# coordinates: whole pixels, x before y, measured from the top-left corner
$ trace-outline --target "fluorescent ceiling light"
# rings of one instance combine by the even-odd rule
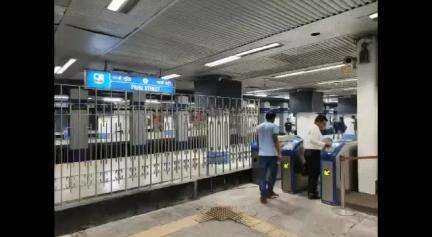
[[[61,74],[69,68],[67,67],[69,67],[77,60],[73,58],[69,59],[56,73],[57,74]]]
[[[303,74],[306,72],[304,71],[300,71],[298,72],[290,73],[277,76],[273,77],[275,78],[279,78],[291,76]]]
[[[271,96],[275,98],[289,99],[290,98],[289,95],[280,95],[278,96]]]
[[[61,66],[55,66],[54,70],[54,74],[56,74],[61,68]]]
[[[256,48],[239,53],[233,56],[231,56],[205,64],[205,66],[210,67],[218,66],[219,65],[237,60],[241,58],[243,56],[247,55],[261,51],[276,47],[281,46],[281,44],[279,43],[273,43],[260,47]]]
[[[370,15],[369,16],[370,19],[374,19],[378,17],[378,13],[374,13]]]
[[[65,100],[69,99],[69,96],[67,95],[54,95],[54,99],[59,100]]]
[[[280,87],[282,88],[269,89],[263,90],[259,90],[251,91],[247,92],[247,94],[256,93],[264,92],[275,91],[287,89],[289,89],[289,87]]]
[[[179,77],[182,75],[174,74],[169,74],[171,75],[167,75],[160,78],[166,80]]]
[[[351,90],[355,90],[358,88],[354,87],[349,87],[351,88],[345,88],[342,90],[346,91]]]
[[[146,99],[145,101],[146,103],[155,104],[160,104],[160,101],[153,99]]]
[[[120,8],[125,5],[125,3],[129,0],[112,0],[110,4],[107,7],[108,10],[115,11],[119,11]]]
[[[285,74],[277,76],[274,76],[274,78],[279,78],[291,76],[303,74],[308,73],[321,71],[333,69],[338,68],[345,66],[345,64],[336,64],[338,65],[329,66],[315,69],[309,70],[304,70],[296,72]]]
[[[332,97],[334,98],[324,98],[324,102],[327,103],[338,103],[338,98]]]
[[[106,102],[114,102],[112,103],[124,102],[124,99],[115,97],[103,97],[102,100]]]
[[[306,71],[307,73],[312,72],[314,72],[326,70],[338,68],[345,66],[345,64],[340,64],[338,65],[331,66],[315,69]]]
[[[267,97],[267,95],[262,93],[258,93],[260,94],[255,94],[255,96],[260,97]]]
[[[357,81],[357,79],[353,78],[352,79],[348,79],[344,80],[343,79],[341,80],[331,81],[321,82],[317,83],[318,85],[331,84],[344,82]]]
[[[257,52],[265,50],[272,48],[277,47],[281,45],[280,43],[274,43],[260,47],[249,50],[235,55],[236,56],[241,56],[239,57],[243,56]]]
[[[231,56],[218,60],[205,64],[205,66],[209,67],[213,67],[219,65],[230,62],[240,59],[240,56]]]

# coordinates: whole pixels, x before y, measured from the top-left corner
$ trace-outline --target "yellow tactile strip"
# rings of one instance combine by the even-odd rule
[[[215,220],[221,221],[228,220],[232,220],[238,223],[245,225],[254,230],[263,234],[268,237],[297,237],[297,236],[264,221],[254,217],[248,215],[235,208],[227,206],[216,206],[197,214],[163,225],[157,226],[139,233],[129,236],[130,237],[165,237],[168,235],[178,231],[206,221]]]
[[[138,233],[130,236],[131,237],[162,237],[186,228],[187,228],[200,223],[195,220],[196,216],[197,215],[193,215],[179,220],[162,225],[156,226],[152,228]]]

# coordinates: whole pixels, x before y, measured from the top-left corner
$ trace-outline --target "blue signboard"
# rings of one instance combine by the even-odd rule
[[[141,91],[156,93],[160,93],[173,94],[175,91],[175,84],[173,80],[165,80],[157,77],[151,76],[146,76],[135,74],[130,74],[122,72],[112,72],[92,70],[86,70],[85,75],[86,87],[91,88],[103,90],[119,90],[130,91],[134,90]]]

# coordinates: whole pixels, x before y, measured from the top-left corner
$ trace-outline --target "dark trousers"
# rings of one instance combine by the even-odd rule
[[[259,177],[259,187],[260,189],[261,197],[269,197],[269,195],[273,192],[273,188],[276,180],[277,172],[277,156],[260,156],[259,159],[259,170],[260,168]]]
[[[308,193],[312,194],[313,193],[317,193],[318,177],[319,179],[320,171],[320,155],[321,151],[320,150],[316,150],[306,149],[305,152],[306,167],[308,175]]]

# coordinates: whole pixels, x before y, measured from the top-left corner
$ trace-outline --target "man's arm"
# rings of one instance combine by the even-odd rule
[[[314,145],[321,146],[319,147],[323,148],[328,144],[320,140],[320,135],[315,132],[319,130],[312,130],[310,134],[309,135],[310,143]]]
[[[276,151],[277,151],[277,155],[279,156],[281,155],[280,151],[280,147],[278,139],[279,132],[279,128],[278,126],[274,126],[273,131],[273,139]]]
[[[280,151],[280,147],[278,139],[278,134],[273,134],[273,139],[276,151],[277,151],[278,156],[282,155],[281,154]]]
[[[258,149],[259,147],[259,137],[257,136],[256,142]]]

